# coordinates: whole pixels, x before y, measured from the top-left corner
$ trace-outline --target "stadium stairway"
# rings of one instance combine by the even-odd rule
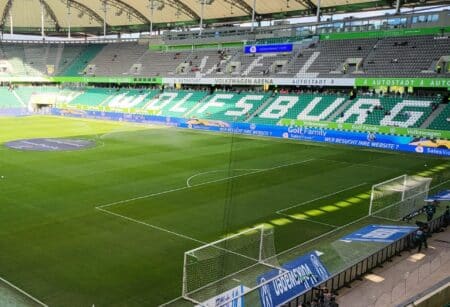
[[[448,104],[442,105],[443,109],[440,113],[431,123],[427,128],[430,129],[440,130],[444,130],[449,131],[450,129],[450,104],[446,103]]]
[[[263,110],[269,105],[273,102],[276,96],[275,97],[272,93],[256,110],[244,121],[247,122],[251,122],[254,118],[260,114],[262,110]]]
[[[273,125],[277,124],[281,118],[291,119],[312,120],[326,120],[334,113],[332,112],[346,101],[346,97],[334,94],[324,94],[301,93],[297,94],[276,94],[273,101],[256,116],[253,118],[253,122],[258,123]]]
[[[102,50],[105,45],[103,44],[91,44],[93,45],[88,45],[76,55],[70,63],[67,63],[67,67],[61,69],[60,75],[69,76],[76,76],[80,75],[91,60],[95,58],[98,53]],[[66,59],[70,59],[70,55],[72,55],[68,49],[67,52],[64,56]]]
[[[252,114],[258,109],[261,104],[269,97],[270,93],[247,93],[241,92],[241,93],[217,91],[190,115],[197,117],[208,119],[221,120],[231,122],[243,122]]]
[[[14,91],[10,90],[6,87],[0,87],[0,107],[1,109],[8,108],[20,108],[24,107],[23,105],[13,92]]]
[[[376,96],[367,96],[363,95],[357,97],[344,112],[344,116],[337,119],[336,121],[342,123],[349,123],[392,126],[409,127],[420,127],[425,120],[432,112],[431,104],[439,104],[440,98],[436,97],[410,97]]]
[[[351,100],[347,100],[338,108],[329,116],[327,120],[330,121],[336,121],[341,115],[345,110],[347,110],[352,103],[352,101]]]
[[[439,104],[437,108],[432,112],[420,126],[420,128],[424,129],[428,128],[435,119],[443,112],[447,105]]]
[[[145,110],[155,115],[174,117],[188,117],[188,113],[195,110],[196,106],[202,102],[204,98],[208,95],[206,91],[197,91],[181,90],[177,91],[169,90],[162,93],[157,97],[151,101],[145,106]]]

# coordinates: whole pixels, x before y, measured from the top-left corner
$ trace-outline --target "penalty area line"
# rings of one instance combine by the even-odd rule
[[[275,212],[278,214],[287,215],[282,213],[284,212],[294,208],[309,204],[310,203],[336,195],[346,191],[351,190],[356,188],[368,184],[365,182],[362,183],[358,184],[329,194],[324,195],[320,197],[315,198],[301,203],[295,204],[289,207],[281,209]]]
[[[136,223],[164,232],[177,236],[181,238],[185,239],[199,243],[203,245],[207,244],[207,242],[202,241],[189,236],[178,233],[162,227],[154,225],[135,219],[131,218],[127,216],[123,215],[110,211],[104,209],[99,207],[95,208],[100,211],[120,218]]]
[[[338,228],[339,226],[322,222],[308,218],[304,218],[294,217],[294,216],[282,213],[276,213],[279,215],[291,218],[292,219],[299,221],[304,221],[313,223],[322,225],[327,226],[331,228]]]
[[[191,176],[186,180],[186,186],[189,187],[193,187],[197,185],[190,184],[190,183],[192,179],[199,176],[208,174],[224,172],[228,172],[230,170],[224,169],[220,170],[214,170],[203,172],[198,173]],[[240,175],[246,175],[253,172],[258,171],[265,170],[263,169],[234,169],[231,171],[247,171],[250,173],[242,174]],[[231,177],[226,177],[229,178],[233,178]]]

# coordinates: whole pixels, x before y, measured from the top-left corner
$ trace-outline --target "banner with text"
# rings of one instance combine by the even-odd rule
[[[340,239],[340,241],[346,242],[359,241],[364,242],[387,243],[392,243],[413,232],[417,230],[419,227],[411,226],[402,226],[380,225],[368,225]]]
[[[450,131],[413,128],[392,127],[362,124],[345,123],[341,123],[321,121],[307,121],[303,120],[281,119],[278,124],[284,126],[308,127],[312,127],[328,129],[352,131],[367,132],[377,133],[382,134],[388,134],[408,136],[424,137],[434,139],[438,138],[450,140]]]
[[[194,78],[188,77],[181,77],[177,78],[163,78],[163,83],[168,85],[181,84],[190,84],[213,85],[268,85],[312,86],[332,86],[353,87],[354,85],[355,79],[349,78],[318,78],[314,77],[296,78],[273,78],[269,77],[265,78],[239,77],[217,77],[213,78],[203,77]]]
[[[293,45],[292,43],[290,44],[277,44],[257,45],[248,45],[244,46],[244,53],[248,54],[263,53],[281,53],[292,52],[293,50]]]
[[[259,288],[261,305],[263,307],[270,307],[281,306],[315,286],[327,280],[330,275],[328,271],[321,261],[316,251],[313,251],[281,266],[288,272],[280,275],[280,271],[275,269],[262,275],[257,278],[257,283],[262,286]],[[265,282],[270,280],[270,282]]]
[[[389,150],[409,152],[413,152],[421,154],[430,154],[450,157],[450,141],[444,140],[432,140],[425,138],[416,138],[409,136],[401,136],[380,134],[371,132],[353,132],[311,127],[274,126],[250,123],[230,123],[220,120],[175,118],[162,116],[95,111],[75,109],[52,109],[53,115],[112,120],[164,125],[169,126],[182,128],[248,135],[281,138],[304,141],[323,142],[334,144],[368,147],[375,149]]]
[[[212,298],[205,301],[200,305],[196,305],[195,307],[244,307],[244,294],[247,289],[242,285],[241,285],[217,295]]]
[[[370,87],[389,86],[412,87],[425,88],[450,88],[450,78],[355,78],[355,85],[357,86]]]

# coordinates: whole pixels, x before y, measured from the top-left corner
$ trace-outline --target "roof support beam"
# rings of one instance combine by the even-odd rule
[[[87,13],[90,16],[97,22],[101,25],[103,24],[103,18],[99,15],[93,10],[85,5],[75,0],[70,0],[71,6],[72,7],[83,13]],[[107,22],[107,26],[109,27],[109,25]],[[63,3],[66,1],[62,0]]]
[[[45,0],[41,0],[41,2],[45,10],[53,21],[55,22],[56,28],[56,29],[60,29],[60,25],[56,16],[55,12],[53,10]]]
[[[249,15],[252,15],[254,9],[243,0],[224,0],[224,2],[228,3],[240,9],[245,12]],[[256,12],[255,12],[256,14],[258,13]]]
[[[119,8],[123,8],[124,10],[128,12],[133,16],[139,20],[144,24],[148,24],[151,22],[150,21],[144,14],[140,13],[137,9],[121,0],[114,0],[114,2],[108,2],[112,5]]]
[[[194,20],[200,21],[200,16],[193,10],[190,7],[180,0],[166,0],[165,3],[172,7],[176,9],[180,8],[185,14]]]
[[[5,5],[2,16],[1,21],[1,25],[4,26],[6,19],[8,16],[11,10],[12,6],[12,0],[8,0]]]
[[[296,2],[301,4],[307,8],[315,11],[314,12],[318,11],[317,10],[317,6],[310,0],[295,0]]]

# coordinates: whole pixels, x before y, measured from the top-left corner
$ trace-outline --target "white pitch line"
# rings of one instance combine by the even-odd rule
[[[299,207],[328,197],[333,196],[346,191],[348,190],[352,190],[353,189],[367,184],[368,183],[364,182],[363,183],[346,188],[329,194],[324,195],[320,197],[313,199],[300,203],[299,203],[283,209],[281,209],[275,212],[278,214],[287,215],[282,213],[283,212],[293,208]]]
[[[28,293],[16,286],[10,282],[0,277],[0,281],[5,284],[22,294],[32,300],[39,305],[40,305],[44,307],[48,307],[48,305],[47,305],[38,299],[34,297]]]
[[[230,170],[224,169],[222,170],[214,170],[198,173],[191,176],[186,180],[186,186],[188,187],[192,187],[197,185],[191,185],[190,182],[195,177],[207,174],[214,173],[227,172]],[[264,169],[233,169],[233,171],[259,171]]]
[[[300,218],[294,217],[290,215],[282,213],[278,213],[276,214],[282,215],[287,217],[291,217],[289,218],[297,220],[305,221],[309,222],[324,225],[333,228],[338,228],[339,226],[322,222],[321,222],[307,218]]]
[[[192,186],[185,186],[178,188],[173,189],[164,191],[140,196],[128,199],[118,201],[102,205],[97,206],[94,208],[103,208],[113,206],[119,204],[130,202],[137,200],[148,198],[156,196],[170,193],[187,189],[194,187],[196,187],[227,180],[241,177],[259,173],[273,170],[289,166],[296,165],[309,162],[316,159],[309,159],[301,161],[280,165],[273,167],[259,170],[243,174],[227,177],[222,178],[209,181]]]
[[[191,237],[186,235],[181,234],[167,229],[165,228],[154,225],[135,219],[131,218],[127,216],[123,215],[97,207],[96,208],[96,209],[102,212],[122,218],[132,222],[134,222],[148,227],[164,232],[192,241],[202,244],[206,244],[208,243]]]
[[[179,297],[173,299],[158,306],[158,307],[162,307],[170,305],[175,302],[181,299],[184,299],[183,296],[179,296]]]
[[[366,163],[360,163],[344,161],[329,159],[321,158],[316,159],[326,161],[340,163],[346,164],[350,164],[350,166],[364,166],[383,169],[388,169],[392,170],[392,167],[382,166],[378,165],[374,165]],[[375,160],[371,160],[367,162],[374,161]]]

